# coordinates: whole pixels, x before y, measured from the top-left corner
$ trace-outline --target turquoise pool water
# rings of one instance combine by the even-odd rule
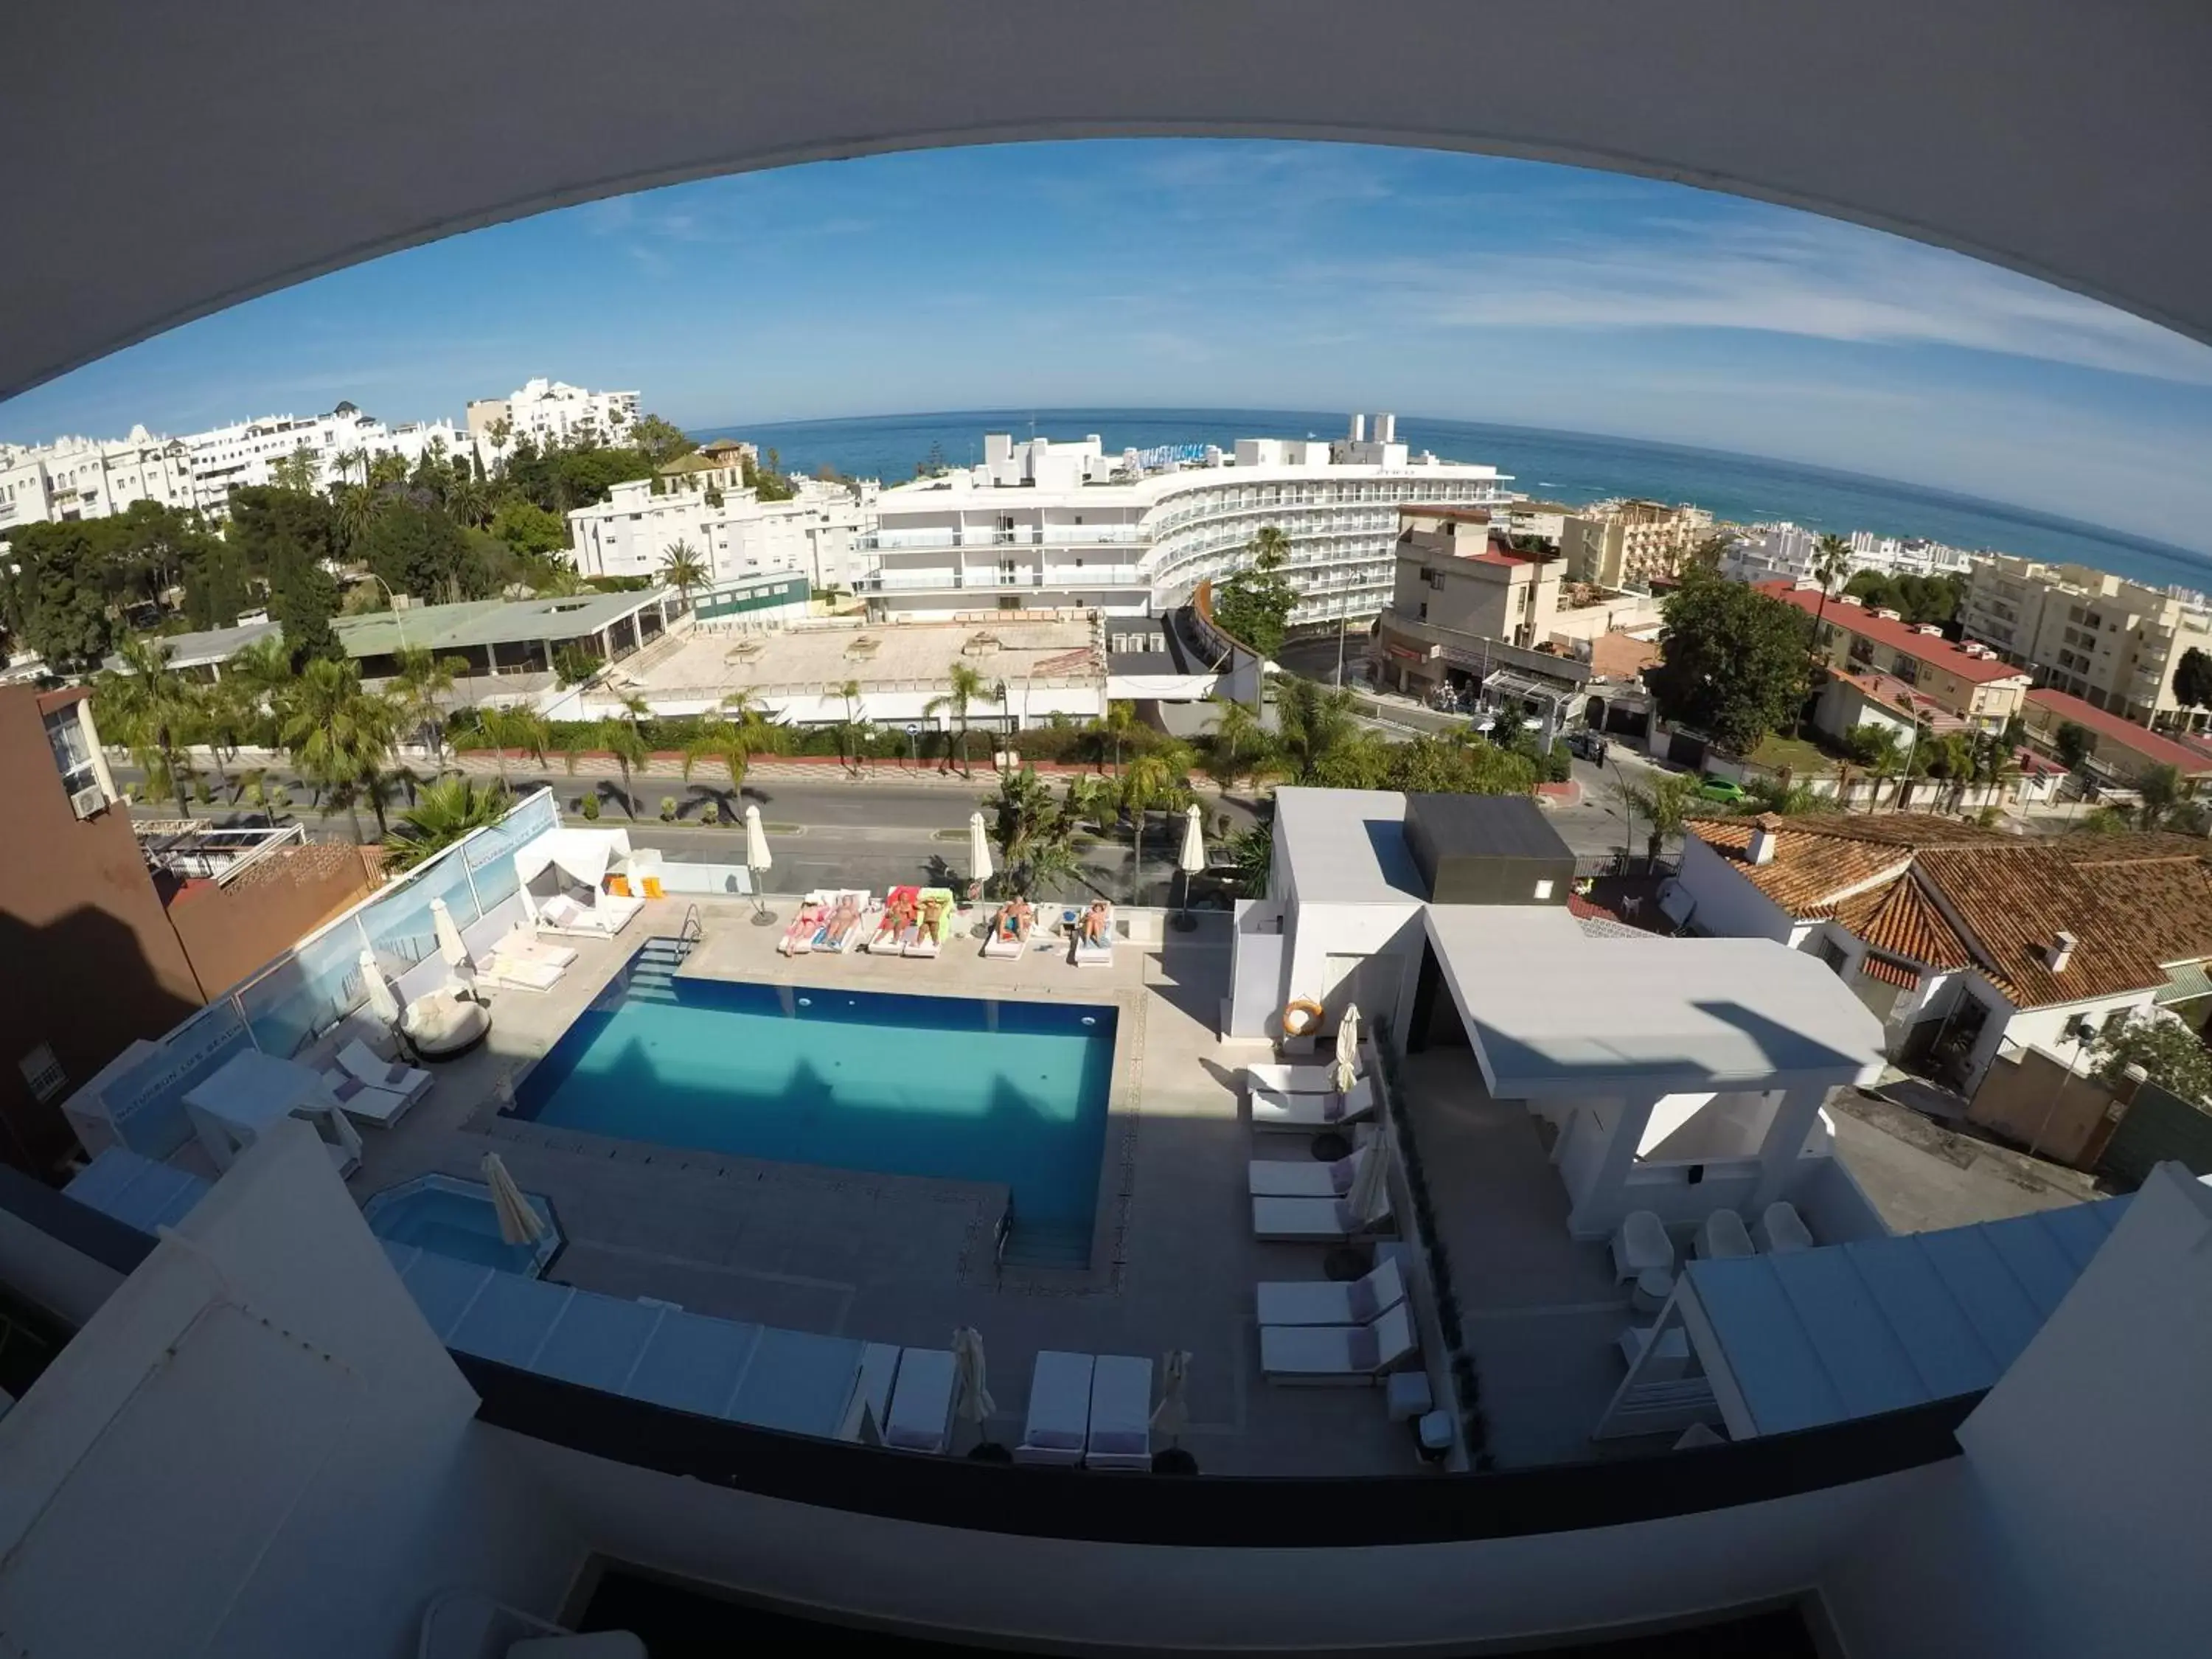
[[[501,1237],[495,1210],[487,1184],[429,1174],[375,1194],[363,1206],[363,1214],[376,1236],[391,1243],[413,1245],[457,1260],[531,1276],[539,1274],[562,1243],[559,1229],[546,1199],[526,1193],[524,1196],[545,1224],[544,1236],[537,1243],[509,1245]]]
[[[515,1114],[550,1126],[781,1162],[1006,1184],[1014,1205],[1013,1246],[1030,1259],[1088,1259],[1110,1086],[1115,1015],[1113,1008],[672,979],[662,952],[649,942],[625,971],[619,993],[584,1014],[520,1085]]]

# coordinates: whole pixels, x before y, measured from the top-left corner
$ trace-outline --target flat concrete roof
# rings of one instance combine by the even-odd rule
[[[1277,824],[1300,903],[1404,903],[1425,902],[1429,894],[1403,833],[1407,796],[1395,792],[1291,787],[1276,791]]]
[[[1647,941],[1589,938],[1562,907],[1428,906],[1427,933],[1493,1092],[1510,1099],[1604,1089],[1612,1081],[1681,1091],[1784,1086],[1794,1081],[1844,1083],[1881,1065],[1881,1023],[1820,959],[1768,940],[1732,939]]]
[[[696,629],[633,678],[651,694],[673,697],[689,691],[719,692],[738,686],[804,688],[813,692],[855,678],[865,687],[941,685],[951,664],[964,660],[993,683],[1007,682],[1018,706],[1024,676],[1038,684],[1100,678],[1090,622],[1078,619],[1022,620],[1012,614],[986,621],[820,625],[745,635]],[[973,643],[986,635],[998,642],[994,649],[969,650]],[[970,712],[996,714],[994,704]]]
[[[280,625],[272,621],[215,629],[166,635],[161,638],[170,665],[179,669],[220,664],[262,639],[278,632]],[[119,668],[121,659],[118,655],[108,657],[103,666]]]

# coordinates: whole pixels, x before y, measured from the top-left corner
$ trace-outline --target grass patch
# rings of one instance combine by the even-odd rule
[[[1826,775],[1834,769],[1836,758],[1819,744],[1802,737],[1785,737],[1779,734],[1769,734],[1747,757],[1752,763],[1777,772],[1785,769],[1796,777]]]

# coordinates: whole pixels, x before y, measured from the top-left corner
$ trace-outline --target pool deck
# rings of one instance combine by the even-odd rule
[[[349,1185],[361,1198],[431,1170],[475,1179],[484,1152],[499,1150],[524,1190],[550,1199],[568,1242],[545,1277],[607,1294],[660,1297],[702,1313],[915,1346],[945,1347],[955,1325],[975,1326],[988,1345],[993,1439],[1019,1439],[1035,1355],[1042,1349],[1159,1357],[1176,1347],[1191,1352],[1187,1445],[1207,1473],[1317,1475],[1410,1472],[1418,1468],[1407,1428],[1388,1421],[1380,1389],[1277,1388],[1260,1376],[1252,1288],[1259,1279],[1321,1278],[1322,1249],[1253,1240],[1245,1165],[1253,1157],[1308,1158],[1304,1136],[1255,1135],[1243,1120],[1236,1068],[1268,1055],[1264,1045],[1221,1042],[1214,1034],[1229,963],[1228,933],[1219,922],[1156,945],[1118,944],[1111,967],[1076,968],[1061,951],[987,961],[963,927],[936,959],[777,955],[781,928],[755,927],[743,902],[699,902],[705,934],[685,974],[910,993],[1112,1003],[1121,1012],[1093,1261],[1088,1271],[994,1269],[993,1229],[1006,1200],[1003,1188],[766,1163],[541,1127],[502,1115],[501,1096],[568,1027],[647,938],[678,933],[689,901],[657,900],[615,941],[571,939],[580,959],[550,993],[492,992],[495,1028],[482,1048],[438,1067],[438,1082],[404,1121],[389,1130],[364,1129],[364,1166]]]

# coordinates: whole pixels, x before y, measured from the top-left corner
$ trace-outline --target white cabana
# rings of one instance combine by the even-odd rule
[[[2130,1199],[2119,1197],[1974,1225],[1769,1255],[1690,1261],[1652,1328],[1626,1344],[1632,1362],[1596,1431],[1599,1438],[1673,1431],[1695,1422],[1720,1423],[1734,1440],[1790,1431],[1955,1397],[1992,1386],[2027,1345],[2125,1213]]]
[[[590,936],[607,936],[619,932],[642,908],[642,900],[607,895],[601,890],[611,866],[628,860],[630,852],[627,832],[562,827],[538,836],[514,854],[521,902],[534,928]]]
[[[341,1176],[359,1166],[362,1147],[360,1137],[319,1073],[308,1066],[251,1048],[234,1055],[185,1095],[184,1104],[194,1132],[220,1170],[227,1170],[238,1155],[272,1123],[295,1115],[313,1123]]]

